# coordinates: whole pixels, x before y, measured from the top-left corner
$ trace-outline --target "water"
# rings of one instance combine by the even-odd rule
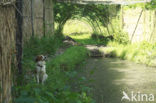
[[[124,60],[122,60],[114,58],[90,58],[86,61],[86,65],[80,68],[82,69],[82,70],[80,74],[84,76],[89,80],[92,82],[87,83],[86,81],[86,85],[93,88],[91,92],[92,95],[93,93],[93,97],[96,101],[96,103],[138,103],[138,102],[133,101],[130,102],[126,100],[121,101],[123,94],[122,92],[125,91],[128,95],[130,97],[132,93],[132,92],[137,93],[136,99],[139,100],[139,96],[141,96],[141,94],[153,94],[156,98],[156,68],[154,68],[146,67],[145,65],[137,64]],[[147,99],[145,98],[144,97],[144,101],[140,102],[139,103],[156,103],[156,101],[154,102],[145,101]]]

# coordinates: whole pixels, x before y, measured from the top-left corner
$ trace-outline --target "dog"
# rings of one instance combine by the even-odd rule
[[[46,73],[46,61],[47,57],[43,55],[39,55],[37,56],[35,62],[36,60],[36,78],[38,85],[40,83],[44,84],[44,83],[48,77],[48,75]]]

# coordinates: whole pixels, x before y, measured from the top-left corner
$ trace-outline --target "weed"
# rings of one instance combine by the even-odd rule
[[[116,42],[109,42],[108,46],[109,46],[111,47],[104,50],[104,49],[102,50],[108,54],[113,55],[115,55],[115,57],[118,57],[122,59],[127,59],[133,61],[137,63],[142,63],[150,66],[154,66],[156,64],[153,62],[155,55],[156,57],[156,51],[155,53],[156,49],[155,46],[156,44],[149,43],[149,42],[144,41],[139,43],[130,44],[124,45],[126,44],[120,44]]]
[[[70,80],[72,77],[73,79],[76,74],[75,67],[82,62],[87,58],[87,51],[84,47],[76,46],[77,47],[72,47],[68,49],[61,55],[60,55],[53,59],[50,59],[47,63],[47,70],[48,78],[44,86],[36,83],[35,79],[33,77],[28,80],[22,80],[25,82],[24,85],[20,86],[14,86],[13,88],[14,96],[16,97],[14,101],[16,103],[91,103],[92,99],[91,97],[87,96],[86,91],[85,91],[81,88],[79,92],[75,92],[71,90]],[[34,57],[39,54],[43,54],[52,55],[55,53],[56,49],[62,46],[62,40],[61,38],[57,38],[53,36],[54,37],[45,37],[40,39],[38,38],[31,38],[30,41],[25,44],[24,48],[23,67],[24,71],[33,70],[35,66],[34,61]],[[86,87],[87,86],[82,86],[82,88]]]

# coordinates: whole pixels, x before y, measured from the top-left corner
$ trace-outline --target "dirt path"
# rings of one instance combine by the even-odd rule
[[[143,65],[133,63],[128,61],[112,58],[91,58],[86,61],[87,64],[82,68],[81,66],[82,72],[81,70],[81,75],[85,76],[87,79],[93,81],[86,84],[93,88],[91,92],[94,96],[93,96],[96,101],[96,103],[156,103],[156,101],[154,102],[149,102],[149,98],[152,97],[148,95],[152,93],[155,97],[155,100],[156,98],[156,68],[150,68]],[[142,94],[147,94],[148,98],[147,96],[148,101],[146,101],[146,95],[143,99],[143,101],[139,102],[134,101],[134,100],[130,102],[127,100],[120,101],[123,95],[123,91],[125,91],[125,93],[127,93],[131,100],[132,90],[136,95],[137,101],[140,99]]]

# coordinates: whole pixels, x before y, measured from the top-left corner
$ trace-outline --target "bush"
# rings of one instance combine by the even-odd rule
[[[128,44],[129,42],[129,38],[128,34],[124,32],[119,30],[120,31],[115,32],[113,36],[114,36],[114,40],[119,43],[124,44]]]

